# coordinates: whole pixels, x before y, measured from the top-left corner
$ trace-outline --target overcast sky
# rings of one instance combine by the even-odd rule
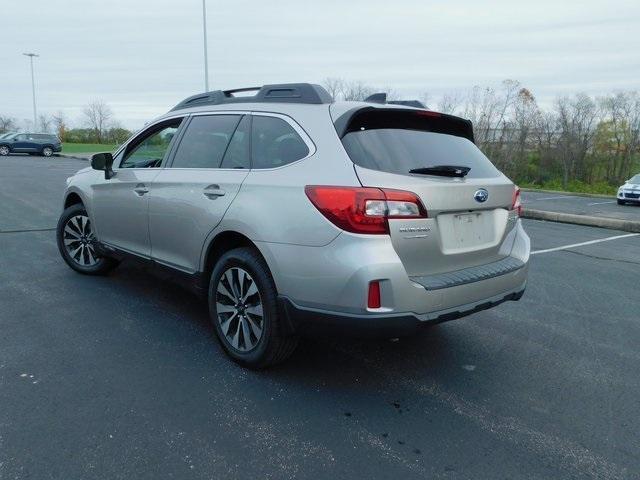
[[[508,77],[528,87],[542,104],[550,104],[556,96],[581,91],[596,95],[618,90],[640,90],[640,0],[563,1],[399,0],[229,1],[207,0],[210,89],[299,81],[320,82],[327,77],[358,79],[375,86],[390,86],[407,97],[421,97],[426,90],[436,100],[443,92],[481,85],[495,86]],[[39,112],[64,111],[73,123],[79,125],[83,105],[92,99],[102,99],[111,106],[118,121],[133,129],[172,107],[179,99],[204,90],[201,0],[20,0],[2,0],[0,38],[0,114],[23,119],[32,118],[31,87],[28,59],[20,54],[31,51],[42,55],[36,59],[36,92]]]

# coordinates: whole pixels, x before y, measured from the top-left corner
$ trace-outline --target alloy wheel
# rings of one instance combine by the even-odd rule
[[[218,282],[216,290],[216,311],[220,329],[226,340],[232,348],[241,352],[247,352],[253,350],[263,336],[264,326],[263,306],[259,290],[254,280],[248,272],[238,267],[231,267],[224,272]]]
[[[6,146],[1,146],[0,149],[0,155],[4,156],[9,154],[9,148]]]
[[[74,215],[66,223],[63,230],[63,240],[65,248],[71,259],[79,265],[85,267],[90,267],[95,265],[99,262],[100,258],[96,253],[94,244],[95,238],[93,234],[89,217],[85,215]]]
[[[43,154],[45,157],[49,157],[53,154],[53,150],[51,148],[47,147],[43,149]]]

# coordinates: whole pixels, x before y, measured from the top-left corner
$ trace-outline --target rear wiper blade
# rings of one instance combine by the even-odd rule
[[[422,167],[409,170],[409,173],[416,174],[421,174],[441,176],[452,177],[462,177],[466,176],[471,169],[470,167],[449,165],[436,165],[438,166],[426,167]]]

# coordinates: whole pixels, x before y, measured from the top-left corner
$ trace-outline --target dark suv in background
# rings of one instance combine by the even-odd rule
[[[55,134],[25,133],[19,133],[9,137],[0,139],[0,155],[3,156],[13,153],[19,153],[38,154],[48,157],[62,150],[62,145],[60,140]]]

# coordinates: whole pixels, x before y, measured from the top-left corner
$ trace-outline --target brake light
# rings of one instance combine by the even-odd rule
[[[520,188],[516,185],[515,188],[512,199],[512,203],[511,210],[516,210],[518,216],[521,216],[522,208],[520,196]]]
[[[441,117],[442,115],[441,113],[432,111],[424,110],[420,110],[422,111],[417,111],[416,114],[420,116],[431,117]]]
[[[344,187],[309,185],[305,187],[305,193],[317,209],[330,221],[338,227],[348,232],[364,234],[389,234],[388,220],[404,218],[427,218],[427,212],[416,194],[406,191],[365,187]]]
[[[381,306],[380,284],[378,280],[369,282],[367,308],[380,308]]]

